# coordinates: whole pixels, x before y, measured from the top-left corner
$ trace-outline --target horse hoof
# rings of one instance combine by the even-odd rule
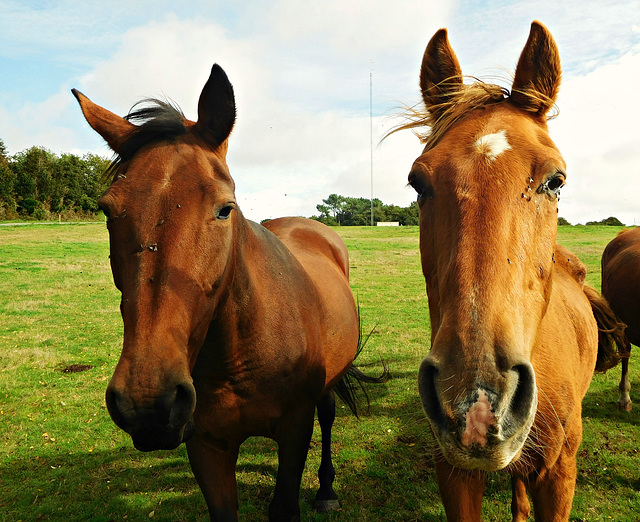
[[[618,408],[620,411],[631,412],[632,410],[632,402],[630,401],[619,401],[618,404]]]
[[[316,512],[323,513],[340,510],[340,504],[337,499],[321,500],[316,499],[314,505],[314,509]]]

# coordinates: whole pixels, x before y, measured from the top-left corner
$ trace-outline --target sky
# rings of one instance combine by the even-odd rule
[[[420,0],[325,0],[321,2],[293,0],[200,1],[136,0],[83,1],[0,0],[0,136],[11,155],[37,145],[56,153],[95,154],[111,158],[111,151],[85,121],[69,89],[77,88],[95,102],[122,116],[138,101],[146,97],[166,97],[177,103],[189,119],[196,119],[197,100],[214,62],[223,67],[235,89],[238,118],[230,140],[228,163],[236,184],[236,196],[244,215],[256,221],[286,215],[311,216],[329,194],[380,199],[386,204],[409,205],[416,195],[406,182],[409,169],[423,147],[410,130],[380,139],[400,122],[403,108],[421,104],[418,77],[422,56],[431,35],[444,26],[465,74],[510,87],[510,78],[535,18],[548,26],[559,46],[564,78],[558,100],[559,116],[549,123],[550,134],[567,162],[567,183],[560,200],[560,215],[574,224],[615,216],[628,225],[640,224],[640,27],[640,0],[486,1]]]

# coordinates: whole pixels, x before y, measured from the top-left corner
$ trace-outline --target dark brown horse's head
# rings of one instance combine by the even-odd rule
[[[535,21],[516,70],[511,93],[498,87],[481,83],[464,86],[460,67],[444,29],[437,32],[428,45],[423,59],[420,82],[427,113],[422,122],[430,127],[424,151],[414,163],[408,181],[417,192],[420,211],[420,248],[429,301],[432,331],[432,346],[419,371],[419,388],[424,408],[444,455],[456,467],[494,470],[504,468],[519,454],[534,420],[538,402],[534,366],[536,340],[551,291],[556,235],[558,193],[565,180],[565,163],[547,132],[546,117],[556,98],[561,73],[557,48],[548,30]]]
[[[191,373],[217,303],[223,296],[224,282],[232,262],[233,230],[240,218],[235,199],[234,184],[226,164],[227,140],[235,121],[235,105],[232,87],[222,69],[215,64],[200,97],[197,124],[186,120],[179,110],[162,102],[135,111],[124,119],[93,103],[79,92],[73,90],[87,121],[108,143],[118,157],[112,168],[113,182],[98,202],[107,217],[110,240],[110,260],[115,283],[122,294],[121,311],[124,323],[124,341],[122,354],[106,393],[107,407],[115,423],[130,434],[137,448],[143,450],[174,448],[189,437],[193,429],[192,419],[196,399]]]

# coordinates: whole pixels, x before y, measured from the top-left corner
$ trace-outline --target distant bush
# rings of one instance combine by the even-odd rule
[[[33,215],[35,210],[39,203],[36,199],[30,198],[24,198],[20,204],[22,212],[28,215]]]
[[[571,224],[568,220],[562,217],[559,217],[558,220],[558,225],[566,226],[570,226]]]
[[[624,225],[621,221],[616,218],[612,216],[607,218],[600,221],[590,221],[585,224],[588,226],[595,225],[618,226],[624,226]]]

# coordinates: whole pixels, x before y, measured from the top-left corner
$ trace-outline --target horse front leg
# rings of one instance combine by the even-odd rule
[[[530,481],[529,489],[532,498],[534,510],[534,516],[536,520],[553,521],[568,521],[571,512],[577,475],[576,452],[580,442],[579,437],[577,441],[569,439],[574,451],[565,446],[552,468],[539,470],[538,477]]]
[[[190,440],[186,444],[189,459],[193,472],[207,503],[210,519],[216,522],[236,522],[238,518],[238,505],[237,488],[235,472],[238,455],[239,444],[232,444],[225,441],[208,440],[205,435],[197,435]]]
[[[530,512],[530,506],[525,485],[522,479],[512,475],[512,500],[511,504],[512,522],[524,522],[528,519]]]
[[[626,351],[629,355],[621,359],[622,370],[621,375],[621,380],[619,384],[620,395],[618,403],[618,410],[629,412],[632,410],[632,402],[630,396],[630,383],[628,373],[629,358],[631,349],[631,344],[627,339]]]
[[[478,470],[466,470],[451,466],[438,449],[435,454],[435,468],[439,491],[445,510],[447,520],[461,522],[481,522],[482,499],[486,482],[486,473]]]
[[[314,509],[318,512],[326,512],[339,510],[340,506],[337,496],[332,486],[335,478],[335,471],[332,461],[331,448],[332,428],[335,418],[335,396],[333,390],[328,394],[323,396],[317,406],[318,418],[321,430],[322,437],[321,448],[321,463],[319,468],[318,475],[320,486],[315,498]]]
[[[312,435],[315,412],[315,404],[306,404],[284,415],[280,420],[274,437],[278,444],[278,453],[279,461],[274,496],[269,507],[269,521],[290,521],[299,520],[300,513],[299,500],[299,493],[302,476]]]

